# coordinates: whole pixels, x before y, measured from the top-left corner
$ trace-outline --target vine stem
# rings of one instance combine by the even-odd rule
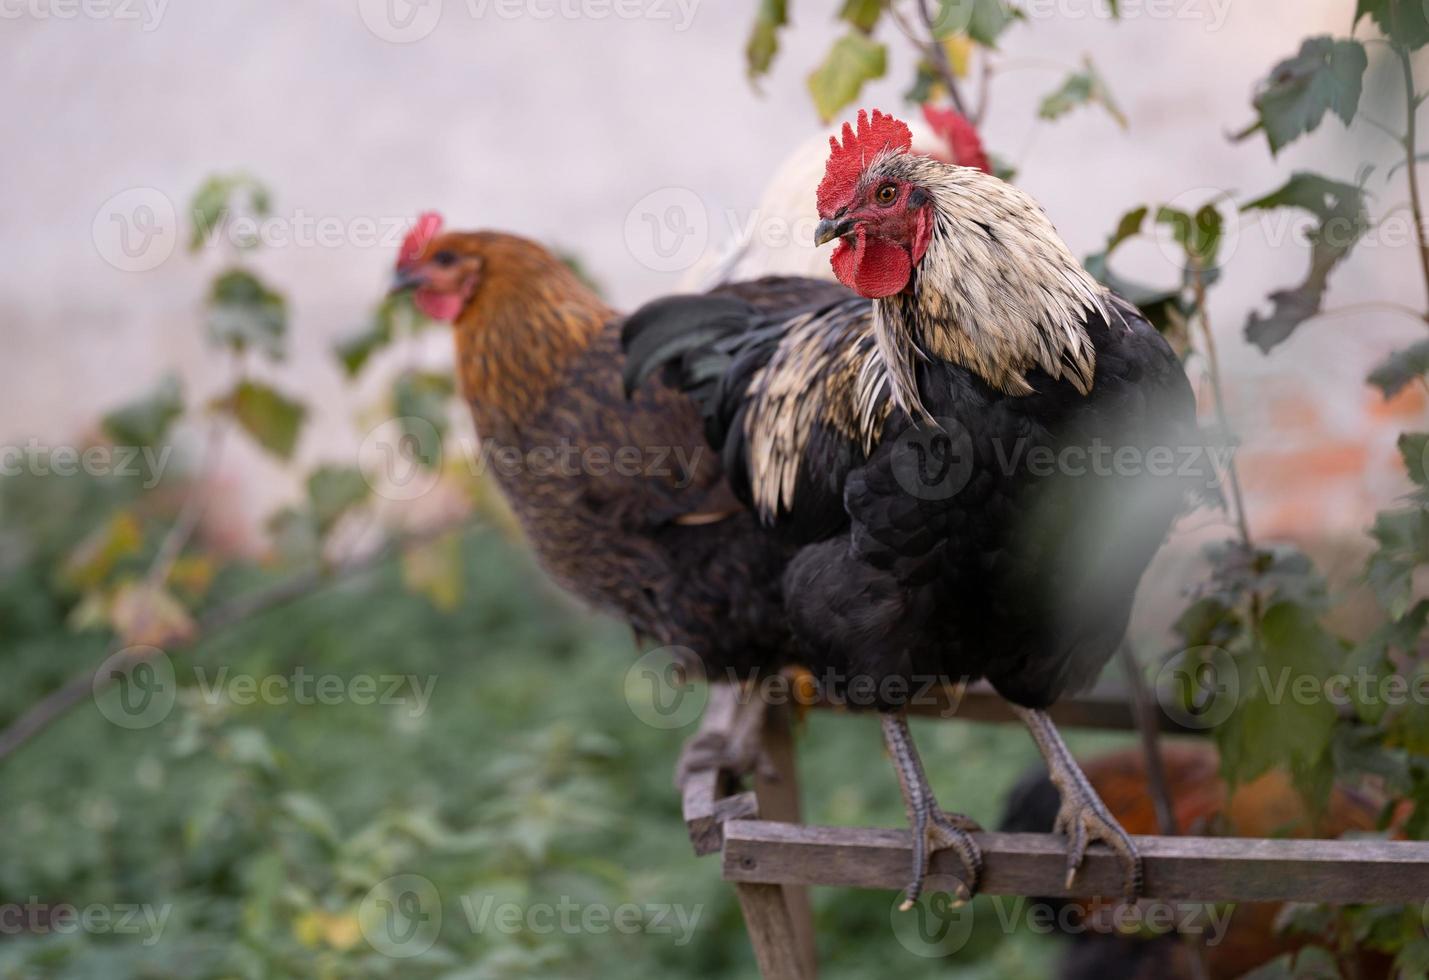
[[[1409,51],[1396,44],[1395,49],[1400,61],[1405,83],[1407,124],[1404,141],[1410,200],[1419,248],[1421,269],[1426,289],[1426,300],[1429,300],[1429,232],[1425,225],[1417,169],[1417,113],[1420,103],[1415,87],[1412,61]]]
[[[927,0],[913,0],[919,16],[929,35],[929,40],[923,40],[895,4],[890,4],[888,8],[904,35],[918,47],[937,72],[958,112],[976,125],[979,120],[969,115],[962,97],[960,86],[945,49],[937,37],[931,9]]]
[[[1198,260],[1194,260],[1192,279],[1197,308],[1197,315],[1205,342],[1208,371],[1212,386],[1212,394],[1218,422],[1223,432],[1230,432],[1229,421],[1221,375],[1219,357],[1207,308],[1207,297],[1203,270]],[[1248,551],[1254,551],[1254,545],[1235,458],[1231,456],[1226,462],[1227,478],[1231,487],[1237,526],[1243,543]]]

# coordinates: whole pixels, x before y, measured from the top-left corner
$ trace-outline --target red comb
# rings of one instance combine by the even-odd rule
[[[948,146],[953,164],[976,168],[992,174],[992,167],[976,128],[968,119],[952,108],[936,108],[926,103],[923,107],[924,118],[937,134]]]
[[[912,136],[908,126],[900,120],[874,109],[870,118],[866,111],[860,110],[857,117],[857,131],[847,121],[842,128],[843,144],[835,137],[830,138],[831,153],[827,163],[825,175],[818,188],[817,196],[818,210],[822,216],[828,216],[850,201],[860,175],[867,163],[885,151],[905,151],[911,148]]]
[[[430,211],[420,214],[413,228],[404,240],[399,253],[397,264],[399,270],[404,269],[416,261],[422,254],[428,245],[439,233],[443,224],[441,216],[435,212]]]

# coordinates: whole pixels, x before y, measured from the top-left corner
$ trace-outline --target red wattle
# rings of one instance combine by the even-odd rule
[[[445,322],[453,322],[460,313],[464,303],[462,297],[454,293],[436,291],[428,287],[420,287],[415,291],[414,302],[418,309],[432,319]]]
[[[855,244],[850,245],[847,239],[841,240],[834,250],[831,261],[836,277],[845,285],[866,298],[882,298],[899,293],[906,287],[912,272],[912,261],[904,248],[887,239],[876,237],[870,239],[861,227],[856,234]]]

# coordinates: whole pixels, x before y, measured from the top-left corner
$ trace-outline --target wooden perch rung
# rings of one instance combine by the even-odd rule
[[[1429,894],[1429,843],[1368,840],[1287,840],[1144,836],[1135,839],[1144,861],[1146,898],[1183,902],[1283,901],[1346,903],[1422,902]],[[742,819],[726,825],[722,868],[725,879],[740,882],[813,885],[899,890],[906,886],[912,857],[909,832],[883,829],[806,826]],[[1090,848],[1073,889],[1064,888],[1066,841],[1050,834],[974,833],[985,862],[979,893],[1057,897],[1119,894],[1124,874],[1115,854],[1098,844]],[[931,875],[951,879],[960,868],[956,854],[942,850],[932,856]]]
[[[815,885],[902,891],[913,863],[908,830],[806,826],[799,823],[798,783],[786,709],[771,706],[762,725],[763,748],[776,777],[755,776],[754,791],[729,794],[738,781],[733,774],[707,768],[687,773],[681,788],[687,827],[697,855],[722,851],[722,876],[735,885],[762,977],[780,980],[814,980],[818,970],[806,888]],[[1429,898],[1429,842],[1366,840],[1302,840],[1144,836],[1135,839],[1144,862],[1143,898],[1175,903],[1294,902],[1341,904],[1420,903]],[[1119,898],[1124,872],[1116,855],[1101,844],[1091,846],[1071,890],[1065,887],[1066,842],[1058,836],[1038,834],[974,833],[985,862],[978,893],[994,895]],[[922,714],[976,721],[1012,720],[1004,701],[975,684],[965,692],[949,687]],[[1106,694],[1064,701],[1051,712],[1060,724],[1133,729],[1133,708]],[[756,696],[751,689],[715,684],[697,738],[730,737],[743,710],[764,711],[763,704],[740,706],[740,697]],[[951,850],[932,854],[928,889],[951,890],[962,865]],[[1159,722],[1162,731],[1187,732],[1162,712]]]

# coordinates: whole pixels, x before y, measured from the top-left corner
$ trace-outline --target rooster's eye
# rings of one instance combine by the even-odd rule
[[[432,260],[436,265],[443,267],[449,267],[453,265],[457,262],[457,256],[452,251],[443,250],[433,255]]]
[[[898,192],[896,185],[891,183],[887,183],[879,187],[875,195],[875,200],[882,205],[890,205],[896,200]]]

